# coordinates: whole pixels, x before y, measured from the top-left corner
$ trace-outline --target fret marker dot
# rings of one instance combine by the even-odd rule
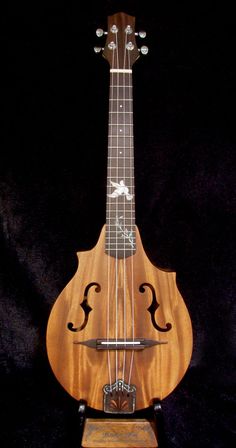
[[[120,105],[120,108],[123,108],[123,105]]]
[[[119,132],[122,133],[122,129],[119,129]]]

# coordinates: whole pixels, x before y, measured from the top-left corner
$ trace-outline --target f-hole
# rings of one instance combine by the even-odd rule
[[[160,327],[157,323],[155,319],[155,313],[159,306],[160,306],[158,302],[157,302],[155,290],[153,286],[151,284],[147,283],[144,283],[140,285],[139,290],[142,293],[146,292],[145,291],[145,287],[147,287],[151,290],[152,294],[152,302],[150,306],[146,309],[150,312],[151,316],[151,320],[153,325],[155,329],[161,332],[165,332],[170,331],[171,327],[172,329],[172,324],[170,323],[166,323],[166,327],[164,328]]]
[[[99,293],[101,291],[101,287],[98,283],[94,282],[93,282],[89,284],[88,284],[85,289],[84,292],[84,296],[82,301],[80,305],[84,312],[84,320],[82,324],[78,327],[74,327],[74,324],[71,322],[70,321],[67,325],[67,327],[70,331],[75,332],[82,331],[86,326],[88,321],[89,315],[89,314],[92,310],[88,302],[88,295],[91,288],[91,287],[96,286],[95,291],[95,292]]]

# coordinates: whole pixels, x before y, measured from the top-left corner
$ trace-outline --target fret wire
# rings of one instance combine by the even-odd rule
[[[107,205],[111,205],[111,207],[114,206],[112,207],[116,207],[117,204],[119,207],[124,207],[124,202],[120,203],[116,204],[118,203],[112,202],[107,202]],[[134,206],[134,199],[132,204],[126,204],[126,207],[129,207],[131,210]]]
[[[124,201],[121,202],[123,203],[118,202],[118,205],[116,200],[116,202],[112,202],[108,200],[107,203],[107,205],[110,205],[115,207],[117,205],[119,206],[122,207],[124,206],[124,203],[129,210],[129,208],[131,209],[134,205],[134,200],[133,198],[130,202],[129,200],[129,204],[127,201],[126,205]],[[118,198],[113,198],[116,199],[120,199]]]
[[[120,233],[119,229],[118,231],[112,230],[114,231],[110,231],[109,234],[112,234],[111,238],[113,239],[117,237],[117,233]],[[136,238],[135,233],[134,231],[132,237],[134,239]],[[134,228],[133,230],[135,230]],[[121,236],[120,238],[122,238]],[[132,229],[131,230],[132,232]],[[106,237],[107,239],[107,236]]]
[[[134,176],[124,176],[123,175],[123,179],[134,179]],[[107,179],[115,179],[116,177],[117,176],[107,176]],[[109,187],[113,187],[109,184],[108,185]],[[118,177],[122,177],[122,176],[118,176]],[[114,169],[116,168],[111,168]],[[126,169],[128,169],[127,167]]]
[[[131,212],[134,206],[134,200],[132,204],[126,204],[126,209],[127,207],[128,212]],[[116,204],[112,202],[113,203],[108,202],[107,204],[115,207],[117,204],[119,207],[123,207],[124,205],[124,203],[120,203]]]
[[[112,245],[116,245],[115,244],[114,240],[118,237],[114,236],[112,237],[108,235],[106,238],[105,244],[109,245],[108,244],[108,239],[110,240],[110,244]],[[125,240],[122,238],[120,236],[118,241],[117,239],[117,243],[123,244],[125,242],[127,246],[129,245],[130,247],[130,241],[126,240],[125,238]],[[135,241],[133,236],[132,239],[132,241],[135,245],[136,241],[136,239]]]
[[[117,201],[115,202],[113,202],[107,201],[107,205],[111,205],[112,208],[112,206],[116,207],[118,205],[120,207],[124,207],[124,202],[120,203],[119,201],[117,205]],[[128,201],[130,202],[125,204],[127,208],[127,210],[129,210],[133,208],[134,206],[134,199],[131,201]],[[117,199],[119,198],[115,198],[113,199]],[[131,203],[132,202],[132,205]]]
[[[116,221],[116,216],[109,216],[107,219],[110,221],[109,226],[115,226],[116,228],[115,219]],[[125,219],[132,221],[133,218],[134,220],[134,214],[130,216],[125,216],[124,220]],[[119,215],[123,213],[123,215],[124,213],[125,215],[124,210],[119,210],[117,214],[119,214]],[[113,213],[115,213],[118,211],[113,211]],[[112,214],[112,209],[111,212]],[[131,225],[130,223],[129,225]],[[135,227],[135,224],[134,225]]]
[[[117,179],[117,177],[121,177],[122,179],[122,176],[126,178],[129,179],[134,179],[134,173],[131,165],[129,168],[126,164],[126,166],[122,165],[117,166],[112,166],[112,161],[110,161],[110,166],[108,163],[109,174],[109,178],[112,178]],[[129,174],[127,172],[125,173],[129,175],[124,176],[123,176],[124,172],[124,170],[129,170]],[[111,170],[116,170],[115,174],[112,175]],[[123,160],[120,160],[120,164],[122,161]]]
[[[114,114],[119,115],[124,114],[128,114],[132,117],[130,118],[133,118],[133,110],[124,110],[121,108],[118,109],[120,110],[111,110],[110,109],[109,114]],[[118,99],[117,101],[119,101]]]
[[[109,235],[106,236],[106,243],[108,239],[112,242],[114,241],[111,241],[117,238],[117,233],[116,235],[114,231],[112,237],[110,232],[109,231]],[[134,235],[132,235],[132,239],[135,244],[136,240],[136,239]],[[120,241],[124,241],[124,239],[123,238],[119,236],[119,239]],[[126,241],[128,244],[131,242],[127,241]]]
[[[131,216],[127,216],[123,218],[126,219],[133,219],[135,217],[134,213],[135,212],[131,210],[126,212],[130,214],[133,213]],[[112,215],[114,216],[110,216],[110,213],[108,217],[107,215],[107,219],[108,219],[113,222],[115,222],[116,218],[116,216]],[[115,211],[110,210],[111,212],[111,213],[115,214]],[[121,209],[119,214],[123,212],[122,211]],[[135,224],[134,225],[135,227]]]
[[[107,233],[112,234],[116,234],[116,236],[119,232],[119,230],[118,229],[114,229],[114,226],[110,225],[112,224],[107,223]],[[135,232],[135,228],[136,230],[135,224],[129,224],[125,223],[125,228],[126,226],[128,230],[133,231],[134,234]],[[116,228],[116,225],[115,226]]]
[[[106,232],[110,234],[108,235],[116,235],[117,238],[117,230],[113,230],[109,229],[109,232]],[[137,238],[135,236],[135,227],[132,229],[132,228],[130,229],[133,230],[134,236],[133,234],[133,238]],[[114,237],[115,236],[111,237],[114,238]]]
[[[110,228],[109,232],[106,232],[110,234],[108,235],[116,235],[117,237],[117,231],[115,230],[111,230]],[[133,235],[134,233],[133,238],[135,238],[135,227],[131,228],[130,228],[132,232],[133,229]],[[114,238],[114,237],[115,236],[111,237]]]
[[[115,239],[116,239],[115,237],[111,238],[111,241],[108,240],[109,236],[105,242],[105,245],[108,246],[117,246],[129,248],[133,248],[136,243],[137,242],[132,239],[132,245],[131,247],[130,241],[122,239],[121,240],[116,242]]]
[[[122,178],[123,173],[125,178],[134,178],[134,169],[131,162],[127,160],[126,163],[127,164],[122,165],[122,162],[125,162],[121,159],[120,159],[116,161],[119,162],[117,163],[119,164],[114,166],[114,160],[109,160],[108,165],[109,171],[113,170],[113,174],[115,169],[116,171],[114,175],[112,175],[112,172],[108,173],[111,178],[115,177],[116,179],[117,177],[117,176]],[[128,165],[129,162],[130,164],[130,166],[126,166]],[[128,173],[127,171],[128,169]]]
[[[117,225],[115,224],[114,224],[109,223],[109,227],[116,227],[117,229]],[[128,217],[124,219],[127,220],[131,220],[131,221],[135,218],[133,217]],[[135,227],[135,224],[132,225]],[[111,219],[113,218],[109,218],[107,219]],[[114,221],[114,218],[113,219]]]
[[[132,161],[132,158],[126,158],[126,163],[123,158],[123,157],[120,156],[116,158],[114,157],[113,159],[109,159],[108,163],[111,164],[115,165],[114,167],[113,165],[113,169],[117,168],[118,169],[119,167],[119,171],[122,168],[129,169],[131,174],[133,175],[134,169],[134,168],[131,161]],[[122,164],[123,161],[123,166],[119,164]],[[116,161],[113,160],[116,159]],[[111,169],[111,166],[109,166],[110,167]]]
[[[119,165],[115,164],[114,160],[109,160],[108,165],[109,171],[112,170],[118,170],[118,172],[116,172],[115,176],[109,176],[112,177],[117,177],[118,173],[122,177],[121,169],[122,169],[124,174],[124,169],[129,171],[129,175],[124,177],[130,178],[129,177],[133,178],[134,176],[134,170],[131,163],[127,160],[126,163],[128,164],[123,163],[123,166],[122,163],[125,160],[120,159],[116,161],[119,163],[117,164]],[[126,166],[128,165],[129,162],[130,164],[130,166]],[[126,174],[127,174],[127,172],[126,170]]]
[[[129,211],[128,209],[129,214],[132,210],[134,205],[134,203],[131,205],[129,205],[130,209]],[[115,207],[117,204],[113,203],[112,204],[110,203],[107,204],[112,206],[110,207],[111,209],[113,205]],[[120,208],[124,206],[124,204],[118,204],[120,207]],[[128,204],[127,205],[128,207]]]
[[[111,236],[109,231],[109,235],[106,236],[106,243],[108,239],[109,240],[110,240],[112,244],[113,242],[111,241],[117,238],[117,236],[115,232],[112,233],[115,235]],[[136,240],[135,236],[132,236],[132,240],[134,244],[136,241]],[[119,239],[122,239],[121,242],[124,240],[122,237],[119,237]],[[130,244],[130,242],[128,241],[125,242],[128,244]]]
[[[131,254],[135,253],[136,249],[136,244],[135,247],[125,248],[118,247],[116,248],[115,246],[109,247],[110,246],[105,246],[105,251],[110,255],[114,255],[115,257],[121,255],[121,256],[125,253],[127,252]]]
[[[108,233],[117,235],[117,232],[114,230],[112,230]],[[111,238],[116,238],[116,236],[112,236]],[[135,235],[133,235],[133,239],[135,239]],[[105,237],[108,238],[110,237]]]
[[[127,213],[131,214],[129,213],[133,213],[133,218],[134,216],[134,211],[132,210],[133,206],[133,204],[130,208],[130,210],[127,210],[126,209]],[[111,217],[111,219],[113,220],[117,217],[115,216]],[[115,213],[115,211],[109,210],[113,213]],[[121,210],[120,210],[121,212],[123,211]]]
[[[130,68],[130,71],[122,71],[122,73],[120,71],[120,73],[116,71],[113,71],[113,73],[110,69],[110,73],[114,74],[113,75],[113,78],[111,79],[116,79],[116,76],[119,80],[119,76],[121,76],[122,75],[123,79],[127,77],[128,78],[128,82],[129,81],[132,75],[132,71]]]
[[[113,234],[117,234],[117,231],[115,230],[110,230],[109,234],[110,233]],[[133,237],[135,238],[135,234]],[[135,226],[134,229],[132,230],[135,230]]]
[[[115,168],[119,169],[124,168],[129,169],[131,174],[133,174],[134,170],[134,168],[132,162],[132,157],[130,158],[127,157],[125,162],[124,158],[120,155],[118,156],[120,157],[114,157],[109,159],[108,162],[110,164],[116,165],[112,167]],[[122,161],[124,165],[123,166],[119,165],[122,164]],[[116,163],[117,161],[117,165]],[[109,167],[111,167],[110,165]]]
[[[109,158],[108,164],[108,168],[113,170],[116,169],[120,172],[123,169],[129,169],[129,171],[132,178],[134,173],[134,168],[131,161],[133,159],[129,159],[127,158],[125,162],[122,157],[118,158],[117,157],[116,162],[114,159],[116,158],[110,159]],[[123,166],[122,164],[123,162]]]
[[[114,224],[115,219],[116,221],[116,216],[107,216],[107,219],[110,219],[108,220],[113,222],[113,224],[110,223],[109,225],[112,225],[110,226],[114,225],[114,226],[117,224]],[[130,220],[134,218],[134,212],[132,210],[128,211],[126,209],[126,213],[133,213],[133,215],[129,216],[125,216],[124,219],[130,219]],[[113,213],[115,213],[114,211]],[[131,225],[130,223],[129,225]],[[122,213],[122,210],[121,211]],[[134,225],[135,227],[135,224]]]
[[[123,250],[128,251],[134,251],[135,249],[135,247],[123,247],[122,242],[120,243],[121,247],[122,248],[118,248],[120,252],[121,254]],[[115,242],[114,244],[110,245],[106,244],[106,246],[105,246],[107,250],[116,248],[118,245],[117,246]],[[126,243],[129,244],[131,243]]]
[[[126,212],[130,214],[133,213],[133,218],[134,216],[134,210],[133,212],[132,208],[134,206],[130,207],[130,210],[126,210],[128,211]],[[109,219],[113,220],[117,217],[115,216],[114,216],[110,218]],[[109,210],[114,214],[116,212],[111,210]],[[129,219],[129,216],[126,217]],[[122,210],[119,211],[122,212]]]
[[[123,99],[118,98],[112,99],[114,98],[110,98],[109,101],[117,101],[121,102],[124,101],[128,101],[132,102],[132,98],[121,98]]]
[[[120,244],[113,243],[109,244],[106,242],[105,243],[105,247],[108,251],[108,249],[112,250],[116,249],[120,251],[122,254],[122,250],[126,250],[128,251],[135,250],[136,246],[135,242],[131,247],[130,243],[127,242],[124,246],[122,242],[118,243]]]
[[[122,218],[129,220],[131,220],[136,217],[135,216],[134,209],[133,211],[131,210],[128,212],[127,210],[127,215],[125,216],[122,215],[125,215],[124,210],[124,208],[122,211],[121,207],[118,211],[111,208],[110,209],[110,210],[107,210],[107,215],[109,215],[107,218],[111,221],[110,225],[116,225],[115,221],[116,223],[117,214],[122,216],[124,217]],[[108,212],[110,211],[110,215]],[[128,224],[131,225],[131,224],[132,223]],[[128,215],[129,213],[129,217]],[[135,224],[134,225],[135,227]]]
[[[120,159],[116,160],[117,164],[114,163],[114,159],[111,160],[109,160],[108,165],[109,170],[118,170],[116,174],[113,176],[111,175],[110,177],[117,177],[117,175],[122,177],[122,170],[123,170],[124,175],[127,174],[125,177],[134,177],[134,170],[130,159],[126,160],[126,165],[123,159]],[[129,170],[128,173],[127,172],[127,170]],[[125,169],[126,173],[124,171]],[[130,165],[127,164],[129,163]],[[123,161],[123,165],[122,163]]]
[[[118,242],[114,241],[115,242],[111,241],[109,243],[107,239],[107,241],[105,241],[105,245],[109,247],[114,246],[119,246],[131,249],[132,248],[134,247],[130,245],[130,242],[122,239],[121,241],[116,241]],[[133,246],[136,242],[137,241],[133,241]],[[116,237],[112,238],[115,239],[115,238]]]
[[[127,117],[124,116],[120,117],[116,115],[112,115],[109,117],[109,121],[108,125],[110,129],[111,126],[117,126],[122,127],[122,126],[126,127],[130,126],[131,129],[133,129],[133,122],[132,118],[128,115]]]
[[[116,238],[121,241],[125,240],[123,239],[125,238],[120,235],[117,233],[121,233],[121,230],[120,232],[112,231],[111,230],[106,232],[106,238],[112,239],[114,240]],[[135,231],[135,229],[133,229],[132,238],[134,240],[136,240]],[[127,242],[128,244],[128,241]]]
[[[116,243],[109,245],[106,242],[105,245],[105,249],[107,250],[111,250],[113,251],[118,250],[116,251],[122,254],[122,251],[134,251],[136,247],[136,245],[135,243],[132,247],[129,242],[125,247],[124,245],[123,247],[122,242],[118,245],[116,245]],[[129,247],[128,245],[129,243]]]
[[[109,178],[112,179],[122,178],[123,177],[127,179],[133,179],[134,177],[134,171],[132,167],[132,165],[128,166],[127,165],[125,166],[118,163],[116,166],[108,165],[109,173]],[[122,159],[116,161],[121,163],[122,161]]]

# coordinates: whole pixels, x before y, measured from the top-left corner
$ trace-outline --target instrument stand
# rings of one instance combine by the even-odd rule
[[[112,417],[103,417],[91,418],[86,414],[89,414],[86,401],[80,399],[78,408],[79,418],[79,447],[82,448],[165,448],[167,447],[165,439],[164,428],[163,414],[160,400],[153,400],[153,403],[150,409],[150,415],[146,418],[133,418],[130,416],[116,415]]]

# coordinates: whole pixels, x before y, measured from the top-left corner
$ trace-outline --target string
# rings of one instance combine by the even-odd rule
[[[127,334],[127,318],[126,309],[127,305],[126,290],[126,256],[125,252],[126,246],[126,240],[124,236],[123,241],[123,328],[124,336],[123,334],[124,343],[126,342]],[[121,121],[123,125],[123,146],[122,150],[123,154],[123,170],[124,182],[126,186],[126,157],[127,153],[126,142],[127,142],[126,137],[126,105],[127,101],[123,101],[122,117]],[[123,69],[127,68],[126,67],[126,63],[127,51],[126,47],[127,41],[127,32],[125,36],[124,56],[123,65]],[[123,385],[125,381],[126,354],[126,350],[124,348],[123,355]],[[124,229],[127,229],[125,220],[126,216],[126,197],[124,194],[123,201],[123,207],[124,225]],[[123,73],[123,79],[122,83],[123,87],[123,99],[126,99],[126,78],[127,74]]]
[[[115,288],[116,288],[115,292],[116,314],[116,329],[115,333],[116,339],[116,344],[118,341],[118,266],[118,230],[117,228],[115,233],[116,237],[116,244],[115,271]],[[118,125],[118,113],[119,109],[118,100],[119,99],[118,88],[116,87],[116,127],[117,131],[116,134],[117,134],[116,138],[117,142],[116,155],[116,180],[118,184],[118,177],[119,173],[118,166],[118,154],[119,148]],[[119,57],[118,44],[117,33],[115,34],[116,38],[116,66],[119,70]],[[118,390],[118,350],[116,350],[115,359],[116,357],[116,390]],[[119,195],[116,199],[116,220],[118,220],[118,207]],[[119,72],[117,72],[116,77],[117,75],[117,80],[116,85],[120,86],[119,85]]]
[[[107,343],[109,343],[110,337],[110,304],[111,288],[110,284],[111,268],[112,235],[112,228],[111,209],[111,205],[112,204],[108,203],[108,252],[107,277],[108,281],[107,294]],[[110,149],[109,153],[110,157],[108,167],[109,167],[108,172],[108,183],[112,176],[113,146],[112,144],[113,138],[110,134]],[[114,75],[112,71],[111,80],[110,91],[110,95],[111,103],[110,101],[109,111],[113,112],[114,98]],[[111,365],[110,352],[108,349],[107,351],[108,373],[109,376],[110,388],[112,384],[111,369]],[[109,122],[112,126],[111,125],[111,129],[113,129],[113,113],[111,113],[110,113]],[[114,51],[112,57],[112,68],[114,68]]]
[[[129,188],[131,196],[128,209],[126,207],[127,194],[123,194],[123,216],[120,218],[122,203],[122,195],[113,196],[115,203],[112,210],[112,202],[108,203],[108,222],[109,234],[107,239],[108,245],[108,263],[107,267],[108,285],[107,291],[108,295],[107,300],[107,341],[109,344],[110,332],[110,320],[111,280],[111,267],[114,266],[115,270],[115,338],[116,344],[118,343],[119,327],[119,302],[121,298],[119,295],[119,281],[123,267],[123,340],[125,345],[127,338],[127,275],[126,250],[127,240],[125,232],[129,232],[131,236],[131,255],[135,236],[133,196],[134,198],[133,164],[132,103],[132,79],[130,59],[130,51],[127,51],[127,32],[125,38],[123,67],[120,71],[117,33],[115,33],[115,42],[112,54],[112,71],[110,93],[113,102],[110,105],[110,115],[109,120],[111,132],[110,135],[110,161],[108,173],[108,181],[114,178],[118,185],[121,181],[121,160],[123,164],[123,181],[125,186]],[[134,263],[133,256],[131,256],[131,289],[129,295],[131,299],[131,336],[134,344]],[[115,350],[115,374],[116,390],[118,390],[118,380],[119,366],[118,362],[122,355],[120,351]],[[132,350],[129,369],[128,383],[130,386],[134,357],[134,350]],[[124,386],[125,381],[126,361],[127,356],[125,347],[123,353],[123,370],[122,377]],[[110,352],[108,348],[107,353],[110,386],[112,385],[111,362]],[[123,260],[119,260],[121,248],[121,240],[118,229],[123,226]],[[111,265],[110,258],[115,248],[115,263]],[[122,73],[121,80],[124,84],[120,84],[120,72]],[[113,159],[116,163],[115,168],[112,164]],[[122,223],[118,224],[120,219],[122,219]],[[114,226],[115,231],[110,230]],[[116,135],[116,146],[114,143]],[[116,88],[116,95],[113,94]],[[108,191],[111,186],[108,184]],[[114,150],[116,147],[116,155]],[[128,67],[126,70],[126,63]]]
[[[133,216],[135,204],[133,198],[135,198],[134,191],[134,183],[133,162],[134,158],[133,141],[133,131],[132,127],[133,123],[132,92],[132,72],[129,76],[129,110],[130,124],[129,147],[130,175],[130,181],[132,198],[131,213],[131,219],[130,221],[132,234],[134,237],[135,225],[133,220]],[[134,258],[135,257],[131,256],[131,289],[130,293],[131,297],[131,322],[132,336],[132,340],[134,343]],[[129,376],[128,380],[128,384],[130,387],[133,366],[134,356],[134,350],[132,350],[130,364]],[[129,63],[129,69],[130,67],[130,56],[128,51]]]

